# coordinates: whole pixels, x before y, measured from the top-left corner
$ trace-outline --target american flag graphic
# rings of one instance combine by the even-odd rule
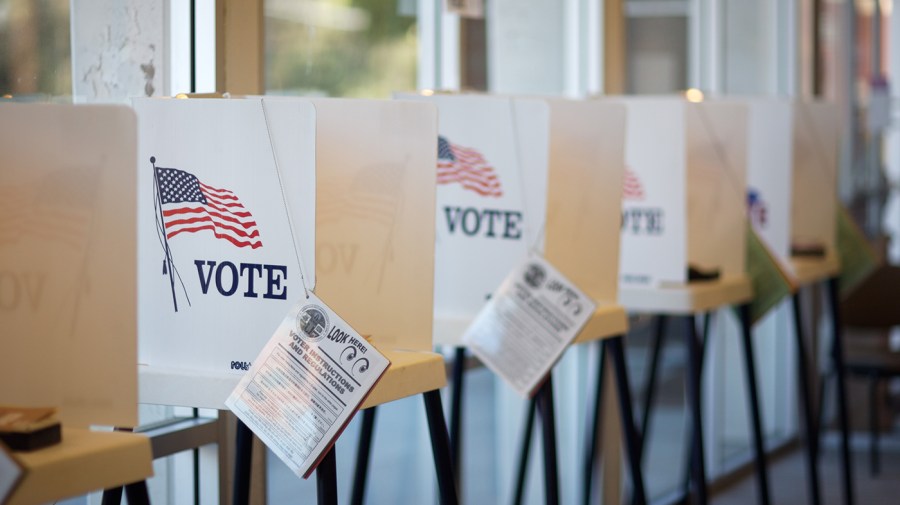
[[[499,197],[503,195],[500,181],[496,174],[494,169],[477,150],[456,145],[450,142],[443,136],[438,137],[437,184],[459,183],[466,189],[473,191],[483,196]]]
[[[753,188],[748,188],[747,197],[748,213],[752,223],[763,228],[767,223],[767,207],[759,191]]]
[[[626,168],[625,173],[623,187],[623,200],[642,200],[644,197],[644,190],[639,178],[637,176],[632,170]]]
[[[211,230],[216,238],[226,240],[238,247],[248,247],[255,249],[262,246],[257,225],[252,215],[243,205],[235,194],[231,190],[217,188],[204,184],[194,175],[182,170],[171,168],[155,167],[158,196],[167,240],[182,233],[193,233],[205,230]]]

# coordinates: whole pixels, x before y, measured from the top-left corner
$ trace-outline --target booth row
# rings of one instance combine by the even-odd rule
[[[131,106],[8,105],[0,106],[0,228],[0,322],[3,326],[0,404],[57,408],[63,442],[32,452],[3,451],[0,503],[38,503],[124,485],[130,502],[148,501],[142,481],[151,476],[152,442],[142,434],[91,431],[91,426],[136,427],[138,403],[224,410],[244,375],[265,373],[260,354],[288,313],[295,316],[312,294],[364,338],[353,355],[371,345],[391,363],[358,405],[341,403],[333,419],[306,396],[270,412],[270,429],[256,433],[270,446],[299,422],[312,425],[307,448],[274,450],[284,460],[313,458],[320,503],[338,502],[332,443],[358,407],[365,419],[350,502],[363,502],[376,406],[419,394],[424,400],[442,504],[459,502],[464,382],[466,357],[475,356],[529,401],[514,497],[521,502],[533,422],[540,419],[546,503],[559,503],[555,431],[560,424],[584,433],[585,462],[596,460],[602,373],[593,378],[589,423],[559,415],[553,407],[552,366],[570,345],[592,345],[613,366],[629,482],[635,503],[646,503],[641,463],[649,405],[636,420],[624,354],[629,312],[681,320],[689,364],[685,384],[691,431],[691,491],[697,503],[707,503],[700,387],[703,353],[695,318],[730,305],[739,313],[759,503],[770,502],[751,327],[770,307],[766,284],[748,256],[748,239],[788,292],[825,280],[835,303],[839,269],[835,227],[839,117],[831,104],[774,99],[706,99],[683,96],[581,100],[426,93],[383,101],[278,97],[135,99]],[[507,303],[525,288],[510,287],[513,280],[535,288],[531,296],[567,296],[578,303],[569,337],[516,322]],[[811,503],[818,503],[818,429],[811,413],[806,355],[798,332]],[[239,422],[234,502],[248,501],[251,428]],[[843,424],[844,490],[852,496],[843,385],[837,391]],[[266,397],[271,382],[244,390],[245,406]],[[579,497],[590,500],[594,467],[587,464]],[[440,391],[449,384],[449,415],[445,417]],[[304,381],[331,380],[313,367]],[[334,365],[359,387],[357,371]],[[565,290],[543,279],[558,274]],[[306,311],[298,333],[315,314]],[[380,468],[382,478],[403,478]],[[446,359],[454,363],[448,382]]]

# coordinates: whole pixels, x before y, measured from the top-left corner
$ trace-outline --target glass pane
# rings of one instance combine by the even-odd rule
[[[18,100],[45,100],[52,96],[71,96],[70,21],[68,0],[0,0],[0,96],[13,97]]]
[[[682,90],[687,87],[687,17],[634,17],[627,20],[627,92],[631,94],[656,94],[669,93]]]
[[[266,88],[271,93],[376,98],[386,98],[394,90],[410,90],[416,88],[417,31],[414,1],[394,0],[265,0],[266,28]]]

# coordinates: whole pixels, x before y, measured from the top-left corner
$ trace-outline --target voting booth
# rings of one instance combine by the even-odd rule
[[[777,262],[792,295],[794,335],[798,358],[797,376],[806,449],[810,494],[817,498],[820,492],[819,473],[815,459],[818,430],[815,422],[814,387],[810,382],[810,366],[803,328],[801,293],[805,287],[821,282],[825,283],[829,296],[828,313],[835,337],[829,355],[838,376],[836,396],[841,427],[843,484],[849,495],[850,485],[846,396],[844,392],[843,359],[837,297],[837,278],[840,268],[836,243],[837,203],[837,171],[841,131],[837,110],[834,105],[823,102],[755,99],[746,101],[750,110],[751,146],[748,169],[748,214],[753,227]]]
[[[712,283],[719,287],[730,287],[737,295],[749,297],[749,285],[745,278],[745,251],[747,112],[745,105],[733,101],[691,102],[679,97],[611,99],[626,104],[628,111],[625,172],[622,201],[620,280],[620,299],[627,308],[654,308],[665,300],[653,299],[655,289],[689,285],[691,271],[710,282],[694,283],[697,287],[682,300],[671,299],[683,311],[715,303],[716,298],[705,292]]]
[[[836,247],[838,214],[837,185],[839,152],[842,141],[841,120],[836,104],[818,101],[796,101],[793,105],[793,159],[789,273],[796,288],[793,298],[795,331],[799,357],[798,376],[803,404],[806,440],[816,440],[807,444],[810,478],[810,493],[819,496],[819,477],[815,459],[819,437],[819,426],[809,420],[816,415],[812,400],[815,383],[808,385],[810,367],[806,363],[807,353],[804,341],[801,297],[803,288],[817,284],[823,285],[828,300],[826,313],[831,324],[832,336],[828,353],[836,384],[834,391],[840,438],[841,470],[841,483],[845,497],[853,498],[853,461],[850,451],[850,426],[847,396],[845,356],[840,309],[840,258]]]
[[[828,353],[837,377],[835,392],[841,438],[842,482],[846,496],[852,495],[851,459],[849,452],[849,427],[845,389],[843,345],[838,302],[840,264],[836,243],[838,211],[837,180],[841,126],[836,106],[825,102],[774,100],[748,100],[751,116],[751,150],[749,158],[748,214],[753,227],[776,260],[788,286],[791,298],[795,343],[798,357],[797,378],[799,387],[810,494],[816,502],[820,494],[820,481],[816,458],[819,429],[815,422],[814,385],[810,383],[810,364],[803,324],[801,296],[805,288],[822,282],[828,295],[827,314],[833,329],[832,350]]]
[[[155,279],[175,270],[174,285],[165,305],[158,301],[172,284],[159,283],[148,306],[167,321],[147,324],[180,325],[198,302],[183,303],[192,292],[179,284],[186,270],[198,277],[192,289],[217,297],[217,314],[203,317],[223,320],[218,332],[197,325],[185,327],[218,346],[217,359],[197,359],[198,355],[173,358],[148,352],[143,369],[140,401],[220,409],[240,378],[293,305],[304,298],[307,288],[382,352],[392,364],[362,404],[363,409],[416,394],[424,394],[433,444],[447,444],[438,390],[447,383],[442,356],[432,352],[432,306],[434,266],[434,197],[437,144],[437,111],[428,104],[339,99],[280,98],[141,100],[134,103],[148,138],[141,141],[141,161],[148,162],[156,175],[159,221],[145,212],[146,248],[156,256],[143,274]],[[186,199],[191,212],[201,198],[234,212],[223,221],[221,208],[201,209],[212,216],[190,217],[206,227],[180,223],[164,211]],[[172,251],[176,239],[206,241],[194,251],[205,256],[172,261],[159,253],[188,255]],[[452,495],[449,462],[436,457],[442,494]],[[239,426],[237,459],[245,462],[250,456],[243,439],[249,432]],[[235,478],[244,487],[249,480],[248,465],[240,464]],[[151,233],[168,227],[169,245]],[[145,207],[154,208],[153,193],[148,187]],[[154,331],[142,335],[142,339],[168,338]],[[166,159],[156,152],[174,144]],[[189,165],[193,179],[173,170],[186,171]],[[207,125],[206,132],[195,132],[200,122]],[[436,454],[447,455],[447,448],[438,448]],[[193,194],[184,188],[200,186]],[[164,347],[156,341],[147,347]],[[325,455],[330,469],[334,460]]]
[[[745,272],[748,111],[746,105],[732,100],[703,101],[695,92],[682,97],[658,97],[611,99],[627,105],[626,171],[623,187],[619,300],[627,309],[659,316],[653,342],[653,364],[657,363],[667,318],[674,317],[684,326],[685,351],[688,358],[685,388],[691,415],[691,439],[693,454],[704,454],[700,380],[702,364],[694,317],[734,305],[739,315],[757,474],[763,495],[768,493],[765,458],[753,355],[749,304],[753,295],[751,282]],[[692,472],[693,488],[701,504],[707,499],[704,462],[700,458]],[[647,427],[651,405],[646,405],[642,424]],[[653,389],[655,374],[651,372],[648,388]]]
[[[271,103],[267,100],[193,99],[135,99],[139,130],[137,201],[138,244],[139,350],[141,402],[222,409],[225,398],[262,348],[283,317],[306,290],[315,287],[316,145],[314,106],[302,101]]]
[[[0,220],[0,324],[4,328],[0,348],[6,359],[0,371],[0,403],[6,406],[55,408],[63,429],[61,442],[30,452],[11,453],[23,475],[9,497],[11,503],[50,502],[95,490],[142,481],[152,475],[150,442],[144,435],[92,432],[91,425],[134,426],[137,422],[137,384],[136,363],[137,330],[135,197],[136,122],[133,113],[123,106],[1,105],[0,112],[0,191],[3,210]]]
[[[239,200],[244,242],[235,245],[230,229],[169,230],[169,252],[176,257],[173,291],[162,240],[157,240],[155,216],[145,211],[143,248],[154,258],[141,272],[156,284],[147,308],[159,311],[161,322],[141,321],[149,328],[141,337],[175,344],[162,330],[150,331],[149,325],[179,325],[195,307],[217,311],[201,318],[213,326],[184,324],[194,338],[215,346],[216,359],[210,359],[200,343],[178,345],[180,357],[164,356],[164,342],[143,342],[141,402],[219,408],[291,306],[304,295],[304,284],[356,329],[390,357],[392,368],[366,402],[366,406],[408,396],[403,388],[444,385],[444,374],[432,373],[418,385],[391,385],[398,369],[441,361],[437,354],[417,355],[414,351],[431,351],[431,284],[422,281],[422,275],[433,276],[433,214],[434,172],[423,173],[421,166],[434,164],[437,138],[425,135],[437,127],[433,109],[429,106],[376,101],[275,98],[138,100],[134,103],[142,125],[141,162],[160,173],[165,165],[192,167],[204,198],[209,185],[227,191],[232,205]],[[180,161],[166,162],[156,146],[173,145]],[[200,294],[186,304],[191,288],[216,302],[205,306]],[[144,208],[154,209],[152,187],[146,187]],[[197,122],[217,126],[197,133]],[[221,220],[211,209],[212,228]],[[175,251],[176,240],[181,242],[186,254]],[[218,248],[223,258],[212,257]],[[253,225],[245,222],[253,212]],[[163,200],[164,211],[172,204]]]

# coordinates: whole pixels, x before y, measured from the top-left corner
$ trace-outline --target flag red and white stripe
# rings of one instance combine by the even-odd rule
[[[623,188],[623,200],[640,200],[644,198],[644,190],[639,178],[637,176],[632,170],[626,168],[625,172]]]
[[[245,208],[236,194],[228,189],[217,188],[203,183],[194,175],[179,169],[157,167],[156,172],[163,223],[167,239],[183,233],[194,233],[206,230],[211,231],[216,238],[226,240],[238,247],[249,247],[253,249],[262,247],[258,226],[250,211]]]
[[[501,184],[495,170],[477,150],[453,144],[441,135],[438,140],[437,183],[442,184],[458,183],[466,189],[474,191],[483,196],[499,197],[503,195]]]

